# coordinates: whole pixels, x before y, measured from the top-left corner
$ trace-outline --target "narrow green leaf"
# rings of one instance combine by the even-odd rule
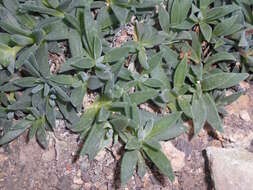
[[[185,54],[183,59],[178,65],[175,72],[174,77],[174,89],[175,87],[178,91],[181,88],[184,83],[186,77],[188,73],[188,66],[187,61],[188,57],[187,54]]]
[[[127,183],[130,180],[134,173],[135,168],[137,163],[138,157],[138,151],[134,150],[136,151],[129,151],[125,152],[121,163],[121,170],[120,174],[121,184],[123,185]]]
[[[227,5],[213,8],[208,11],[207,10],[206,18],[203,18],[207,21],[210,22],[219,18],[221,18],[239,9],[240,8],[236,5],[235,4],[231,5]]]
[[[0,139],[0,146],[4,144],[8,143],[12,141],[22,134],[23,132],[24,134],[25,130],[29,128],[31,124],[31,121],[26,120],[22,120],[20,121],[9,129]]]
[[[218,24],[216,26],[214,29],[213,34],[216,36],[224,36],[229,35],[233,33],[234,33],[233,26],[235,23],[238,17],[239,16],[234,16],[230,18],[224,20]],[[237,28],[237,30],[239,29],[241,28]]]
[[[145,161],[140,152],[138,152],[138,157],[137,166],[137,170],[138,176],[142,178],[143,177],[144,177],[147,171],[147,167]]]
[[[194,130],[194,134],[197,135],[204,126],[206,121],[207,115],[207,111],[204,100],[203,99],[201,95],[194,94],[192,104],[192,112],[193,120]]]
[[[173,172],[170,161],[167,158],[160,150],[153,150],[152,148],[144,147],[144,150],[147,155],[150,159],[164,175],[165,175],[172,181],[174,181],[174,177],[175,179]]]
[[[246,79],[249,75],[246,73],[230,73],[221,72],[213,74],[212,74],[203,79],[201,82],[202,87],[203,91],[209,91],[215,89],[223,89],[231,87]]]
[[[114,62],[126,57],[127,57],[130,50],[130,48],[126,47],[120,47],[118,48],[114,48],[105,54],[104,61],[105,62]]]
[[[61,74],[63,75],[54,75],[50,77],[50,80],[56,83],[64,85],[73,85],[73,84],[78,82],[79,81],[72,76],[70,75],[65,75]]]
[[[217,110],[217,108],[214,101],[211,96],[207,93],[203,95],[203,98],[205,102],[207,111],[207,122],[215,129],[221,132],[225,131],[223,129],[221,120]]]
[[[51,127],[54,128],[56,127],[56,118],[55,111],[51,105],[49,103],[49,99],[46,103],[46,118]]]
[[[200,22],[200,29],[203,35],[207,42],[210,42],[212,35],[212,29],[210,25],[203,22]]]
[[[233,55],[233,54],[225,52],[219,52],[209,57],[206,62],[204,66],[204,68],[205,70],[213,64],[221,61],[236,61],[236,59]]]
[[[169,31],[170,23],[170,17],[168,13],[164,7],[161,6],[160,5],[158,14],[159,20],[160,25],[163,30],[163,31],[167,32]]]
[[[80,132],[85,131],[87,132],[93,123],[96,115],[97,114],[97,110],[93,108],[88,108],[81,117],[79,122],[76,123],[70,127],[69,128],[71,131],[79,133]]]
[[[192,0],[174,0],[173,3],[171,10],[171,24],[178,25],[176,24],[181,24],[187,17],[192,4]]]
[[[86,154],[87,154],[90,160],[92,160],[96,155],[99,151],[101,147],[100,148],[102,141],[103,143],[105,133],[104,124],[105,123],[97,124],[95,123],[92,127],[84,144],[81,150],[80,155],[82,156]]]
[[[29,87],[33,87],[37,85],[36,83],[39,81],[37,78],[33,77],[23,77],[25,78],[21,78],[14,81],[13,82],[15,85],[26,88]]]
[[[120,24],[125,24],[129,11],[129,10],[123,7],[117,6],[118,5],[113,5],[111,4],[110,6],[112,9],[117,19],[119,20]]]
[[[192,118],[192,113],[190,101],[192,100],[189,100],[185,97],[187,96],[179,96],[177,100],[179,106],[184,113],[187,117]]]
[[[165,116],[156,122],[155,121],[154,126],[151,131],[146,137],[146,139],[166,140],[173,138],[174,138],[179,135],[184,131],[184,129],[176,127],[176,123],[181,116],[181,112],[175,112],[171,114],[170,114],[167,116]]]
[[[155,90],[150,90],[152,89],[148,90],[138,91],[131,94],[130,95],[131,102],[132,102],[138,105],[147,101],[148,100],[153,98],[158,95],[158,92]]]
[[[144,48],[142,48],[138,53],[138,59],[142,67],[147,70],[148,68],[149,70],[149,65],[147,61],[147,56]]]
[[[44,126],[43,122],[42,124],[37,130],[36,134],[36,138],[38,142],[42,147],[42,148],[46,149],[48,147],[48,143],[46,131],[44,127]]]

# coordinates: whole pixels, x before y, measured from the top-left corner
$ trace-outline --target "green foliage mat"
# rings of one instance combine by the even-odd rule
[[[223,132],[222,117],[225,113],[224,107],[238,98],[243,93],[239,91],[227,96],[225,90],[248,78],[253,66],[252,35],[253,27],[252,0],[108,0],[0,0],[0,125],[2,129],[0,141],[0,145],[7,144],[28,130],[28,139],[36,138],[41,147],[46,149],[48,145],[48,133],[53,132],[56,126],[56,119],[64,119],[68,130],[81,135],[79,139],[83,144],[79,155],[88,155],[91,160],[103,148],[118,141],[124,144],[125,150],[121,165],[121,181],[124,185],[131,177],[136,169],[139,176],[144,176],[147,168],[145,161],[150,159],[163,174],[173,181],[174,175],[169,161],[162,151],[159,141],[166,141],[190,130],[184,125],[184,121],[193,120],[194,135],[198,134],[207,121],[214,129]],[[50,71],[49,52],[59,54],[58,42],[67,41],[70,55],[56,74]],[[123,29],[132,26],[134,30],[125,43],[112,47],[115,38]],[[91,105],[82,107],[84,95],[96,93],[96,98]],[[144,104],[157,110],[169,110],[168,114],[151,113],[139,108]]]

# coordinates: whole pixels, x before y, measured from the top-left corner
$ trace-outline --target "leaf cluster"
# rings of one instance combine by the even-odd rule
[[[118,141],[124,145],[125,149],[121,165],[121,181],[124,185],[131,177],[136,169],[139,176],[144,176],[147,169],[146,160],[151,160],[161,172],[172,180],[174,179],[173,170],[168,159],[163,153],[159,142],[170,140],[190,130],[184,125],[184,121],[193,120],[194,135],[197,135],[207,122],[216,130],[222,132],[222,117],[225,113],[224,107],[238,98],[243,92],[236,92],[227,96],[227,89],[248,78],[252,71],[252,4],[250,0],[113,0],[32,0],[28,1],[18,0],[0,0],[0,125],[2,132],[0,146],[8,143],[27,131],[29,140],[34,137],[43,148],[48,147],[48,133],[53,132],[56,127],[56,120],[62,119],[71,132],[79,134],[79,138],[83,145],[80,151],[80,156],[87,155],[92,160],[100,150]],[[48,53],[62,54],[58,45],[65,41],[69,50],[67,59],[56,73],[52,71]],[[129,24],[133,29],[129,40],[113,48],[112,43],[118,33],[128,29]],[[91,105],[83,105],[84,97],[89,94],[97,94]],[[143,106],[153,108],[153,112],[143,111]]]

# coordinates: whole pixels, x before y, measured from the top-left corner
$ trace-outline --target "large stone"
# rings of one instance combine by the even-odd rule
[[[214,182],[214,186],[216,190],[253,190],[253,154],[249,152],[244,149],[237,149],[233,148],[225,149],[212,147],[208,147],[206,150],[210,169],[213,182]]]

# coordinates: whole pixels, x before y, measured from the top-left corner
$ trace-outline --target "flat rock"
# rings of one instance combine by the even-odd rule
[[[253,154],[244,149],[236,148],[231,148],[225,149],[212,147],[208,147],[206,150],[210,169],[213,182],[214,182],[214,186],[216,190],[253,190],[253,184],[252,186],[253,176]]]

